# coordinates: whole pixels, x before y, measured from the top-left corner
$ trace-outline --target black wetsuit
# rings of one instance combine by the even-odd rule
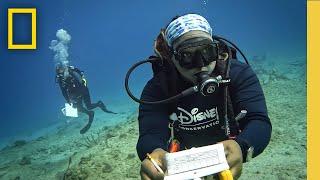
[[[241,132],[236,139],[244,153],[249,147],[249,145],[255,147],[254,156],[256,156],[262,152],[269,142],[271,135],[271,123],[268,116],[264,95],[257,77],[249,65],[240,62],[236,60],[232,60],[230,69],[231,83],[229,90],[233,106],[234,113],[237,114],[242,110],[247,110],[247,115],[239,121]],[[213,96],[204,97],[198,93],[185,97],[179,100],[175,113],[179,123],[176,129],[176,136],[183,146],[187,148],[213,144],[227,139],[223,128],[224,122],[223,116],[221,112],[222,108],[223,96],[221,89]],[[146,154],[151,152],[158,147],[168,151],[168,141],[170,137],[170,133],[168,127],[169,122],[168,109],[168,105],[151,105],[141,104],[139,108],[139,139],[137,145],[137,151],[140,159],[143,160]],[[160,84],[159,76],[155,75],[146,85],[141,96],[141,100],[150,101],[156,101],[166,99],[165,93],[163,93]],[[183,90],[191,85],[181,79],[182,83],[178,86]]]
[[[96,102],[98,103],[92,103],[90,97],[89,90],[83,77],[83,72],[78,69],[71,66],[67,69],[69,70],[69,75],[66,79],[61,75],[56,75],[56,80],[59,85],[63,95],[67,102],[70,104],[72,103],[74,107],[77,107],[78,111],[81,112],[85,113],[89,116],[89,120],[86,126],[81,129],[80,132],[82,134],[86,132],[91,126],[94,116],[94,111],[90,111],[96,107],[100,107],[104,112],[116,114],[114,112],[107,110],[103,102],[101,101]],[[86,109],[83,105],[83,101],[86,107]]]

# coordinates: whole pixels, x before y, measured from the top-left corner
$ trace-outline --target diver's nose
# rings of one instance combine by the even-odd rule
[[[195,67],[199,68],[203,68],[205,66],[204,59],[201,53],[199,52],[201,51],[196,51],[195,56],[194,54],[193,60]]]

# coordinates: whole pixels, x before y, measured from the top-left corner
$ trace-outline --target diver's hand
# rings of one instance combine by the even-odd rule
[[[230,170],[234,178],[234,179],[238,179],[240,177],[242,169],[243,160],[242,153],[241,149],[239,145],[236,141],[232,140],[226,140],[221,142],[224,146],[224,150],[226,155],[227,161],[230,167]]]
[[[147,158],[142,161],[141,166],[140,172],[141,178],[143,180],[160,180],[164,179],[164,174],[160,173],[155,167],[151,161]],[[157,162],[161,169],[165,172],[167,168],[166,167],[165,160],[164,158],[166,153],[169,153],[160,148],[158,148],[154,150],[150,155],[155,162]]]
[[[69,98],[67,101],[67,102],[71,107],[73,104]]]

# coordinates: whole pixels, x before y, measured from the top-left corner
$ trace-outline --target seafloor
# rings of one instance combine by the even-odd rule
[[[130,107],[126,104],[120,107],[125,110],[118,115],[103,114],[100,110],[96,110],[96,115],[93,126],[86,135],[80,135],[79,130],[86,122],[86,116],[70,122],[60,124],[50,132],[32,140],[17,139],[9,144],[0,151],[0,179],[8,180],[61,179],[80,180],[117,179],[140,179],[139,172],[140,164],[135,148],[138,136],[137,109]],[[250,179],[255,180],[260,179],[267,180],[306,179],[306,73],[305,58],[273,58],[273,61],[268,61],[263,57],[254,57],[251,62],[260,79],[266,97],[269,115],[273,126],[272,137],[269,145],[262,154],[255,158],[251,162],[244,164],[241,180]]]

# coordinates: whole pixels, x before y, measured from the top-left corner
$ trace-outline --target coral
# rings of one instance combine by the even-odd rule
[[[107,134],[106,132],[105,138],[108,139],[114,137],[115,137],[115,135],[109,132]]]
[[[80,161],[78,165],[82,165],[90,163],[88,162],[91,161],[92,155],[90,154],[89,156],[85,157],[81,157]]]
[[[84,142],[78,142],[79,145],[84,146],[88,148],[90,148],[96,145],[98,145],[98,141],[97,141],[99,134],[96,138],[93,134],[89,134],[91,135],[89,136],[84,137]]]
[[[129,155],[128,153],[127,159],[132,159],[136,157],[135,154],[131,153]]]
[[[104,131],[107,131],[110,127],[109,126],[105,126],[101,129]]]
[[[4,172],[2,173],[1,171],[0,175],[0,179],[6,175],[7,173],[8,172]]]
[[[31,164],[31,158],[26,156],[24,156],[19,163],[21,166],[22,164],[22,166]]]
[[[69,169],[66,173],[64,179],[65,180],[83,180],[88,179],[89,175],[89,171],[86,169],[82,167],[74,169]]]
[[[66,170],[64,174],[63,175],[63,180],[67,179],[66,178],[66,175],[70,168],[70,164],[72,163],[72,159],[73,158],[69,157],[68,165]]]
[[[102,172],[105,173],[111,173],[113,170],[111,165],[107,163],[104,163],[104,165],[102,169]]]
[[[27,145],[27,141],[23,140],[18,140],[13,143],[13,147],[21,147],[25,145],[26,143]]]
[[[127,134],[122,134],[118,137],[121,139],[125,138],[126,136],[127,138]]]
[[[39,137],[35,140],[38,141],[42,141],[46,139],[48,137],[42,136]]]

